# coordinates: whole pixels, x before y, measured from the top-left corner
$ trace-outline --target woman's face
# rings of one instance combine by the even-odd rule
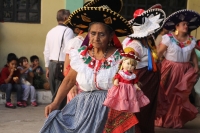
[[[188,23],[186,21],[182,21],[184,22],[180,22],[176,27],[176,31],[177,30],[180,32],[187,33],[188,31]]]
[[[112,40],[113,34],[114,33],[110,33],[105,25],[100,23],[95,23],[91,25],[89,32],[89,43],[93,45],[94,48],[105,48],[107,47],[109,42]]]

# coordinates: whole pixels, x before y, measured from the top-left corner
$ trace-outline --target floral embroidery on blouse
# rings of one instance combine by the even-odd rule
[[[101,64],[99,68],[100,69],[108,69],[114,65],[116,64],[116,62],[120,61],[122,58],[122,56],[121,56],[119,51],[117,49],[114,53],[114,54],[111,55],[111,56],[104,60],[96,60],[95,58],[91,57],[86,50],[87,48],[88,47],[84,46],[78,49],[78,50],[80,57],[86,65],[87,63],[89,67],[93,69],[94,69],[97,63],[98,65],[100,61],[101,63]],[[87,52],[88,53],[84,53],[86,52]]]
[[[176,43],[176,44],[182,48],[187,46],[191,44],[193,37],[191,36],[190,35],[188,40],[184,42],[180,42],[176,39],[175,38],[172,34],[168,34],[168,36],[169,36],[171,41]]]

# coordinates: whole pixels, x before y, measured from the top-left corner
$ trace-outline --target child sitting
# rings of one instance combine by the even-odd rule
[[[27,100],[30,94],[31,104],[33,106],[37,106],[36,97],[36,92],[34,86],[31,85],[30,81],[34,76],[33,71],[32,73],[32,69],[28,62],[28,59],[27,58],[23,56],[24,57],[20,57],[19,60],[19,65],[18,69],[19,69],[21,74],[20,79],[21,84],[23,89],[24,89],[23,98],[22,97],[24,106],[27,106]]]
[[[44,73],[42,68],[39,63],[39,57],[35,55],[34,55],[30,57],[30,60],[32,64],[32,68],[34,75],[33,82],[33,86],[37,89],[42,89],[42,88],[46,89],[50,89],[49,86],[48,82],[42,78],[43,73]]]
[[[13,90],[17,92],[17,106],[22,107],[24,107],[21,101],[23,99],[21,99],[23,91],[20,84],[19,85],[19,81],[20,73],[18,69],[17,71],[17,63],[18,59],[14,53],[9,53],[7,57],[7,63],[3,69],[2,68],[0,79],[0,90],[6,93],[6,102],[5,107],[10,108],[16,108],[16,106],[11,103],[11,93]]]

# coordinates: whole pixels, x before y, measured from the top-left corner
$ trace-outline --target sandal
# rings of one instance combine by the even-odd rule
[[[25,107],[22,102],[17,102],[17,106],[20,107]]]
[[[24,100],[23,99],[22,103],[25,108],[27,106],[27,102]]]
[[[35,101],[30,104],[35,107],[38,106],[38,105]]]
[[[17,107],[15,106],[10,102],[7,102],[5,105],[5,107],[15,109]]]

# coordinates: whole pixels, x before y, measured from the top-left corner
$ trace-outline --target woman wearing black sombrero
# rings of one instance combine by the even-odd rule
[[[137,117],[139,122],[136,126],[136,133],[155,133],[154,128],[154,123],[156,111],[157,97],[159,87],[160,79],[160,72],[157,67],[155,63],[155,56],[153,56],[153,52],[156,50],[151,47],[154,42],[155,41],[149,41],[152,40],[151,34],[152,35],[162,28],[163,23],[165,19],[166,18],[165,13],[162,9],[154,8],[156,9],[149,9],[145,11],[142,11],[142,13],[133,13],[135,14],[139,14],[139,16],[135,15],[134,14],[135,18],[129,21],[131,24],[134,32],[127,37],[123,42],[123,47],[127,47],[128,46],[133,48],[136,54],[142,60],[137,64],[135,72],[141,85],[141,89],[148,98],[149,98],[150,102],[147,106],[143,107],[139,113],[136,113],[136,117]],[[137,10],[135,11],[139,11],[141,10]]]
[[[66,53],[65,61],[64,66],[64,76],[68,76],[67,75],[70,69],[69,58],[69,53],[70,49],[79,49],[81,46],[84,40],[85,39],[85,41],[88,40],[87,29],[83,30],[78,27],[75,25],[71,24],[71,20],[70,19],[66,19],[68,20],[64,22],[64,24],[71,28],[77,36],[72,39],[66,44],[64,49],[63,52]],[[91,0],[93,1],[88,1],[82,6],[88,7],[92,7],[107,6],[113,11],[117,12],[117,13],[121,11],[123,4],[122,0]],[[80,90],[79,88],[77,92],[77,86],[75,85],[70,91],[67,95],[67,103],[76,95],[80,92]],[[112,4],[115,2],[115,5]],[[85,38],[86,37],[86,40]]]
[[[194,50],[196,43],[195,38],[189,35],[189,32],[199,27],[200,23],[200,16],[196,11],[189,10],[183,9],[185,10],[180,10],[170,15],[166,20],[163,27],[172,32],[169,34],[162,36],[162,40],[158,48],[158,56],[160,57],[164,54],[165,59],[162,61],[161,68],[161,79],[159,92],[158,97],[158,103],[155,126],[158,126],[170,128],[182,128],[186,122],[193,120],[196,116],[198,112],[196,108],[191,104],[189,100],[189,96],[196,82],[197,78],[197,74],[199,70],[198,68],[197,57]]]
[[[88,30],[89,36],[87,44],[90,46],[84,46],[77,50],[75,49],[70,50],[69,54],[70,60],[70,64],[71,68],[68,74],[63,81],[59,89],[55,99],[52,103],[45,108],[45,116],[48,117],[43,127],[40,132],[43,133],[64,133],[62,132],[71,133],[97,133],[117,131],[122,133],[126,131],[133,126],[138,122],[134,114],[130,113],[120,112],[114,114],[117,114],[113,117],[107,115],[109,111],[107,107],[103,106],[103,102],[106,97],[107,90],[112,87],[112,80],[119,66],[122,57],[120,55],[118,48],[122,48],[121,44],[115,41],[114,33],[118,36],[124,36],[132,33],[131,27],[128,23],[122,16],[115,12],[109,9],[105,6],[106,7],[84,7],[77,10],[72,13],[69,18],[72,24],[84,31]],[[57,110],[60,103],[72,87],[76,82],[77,82],[82,92],[72,99],[61,111]],[[112,123],[105,125],[108,118],[112,118]]]

